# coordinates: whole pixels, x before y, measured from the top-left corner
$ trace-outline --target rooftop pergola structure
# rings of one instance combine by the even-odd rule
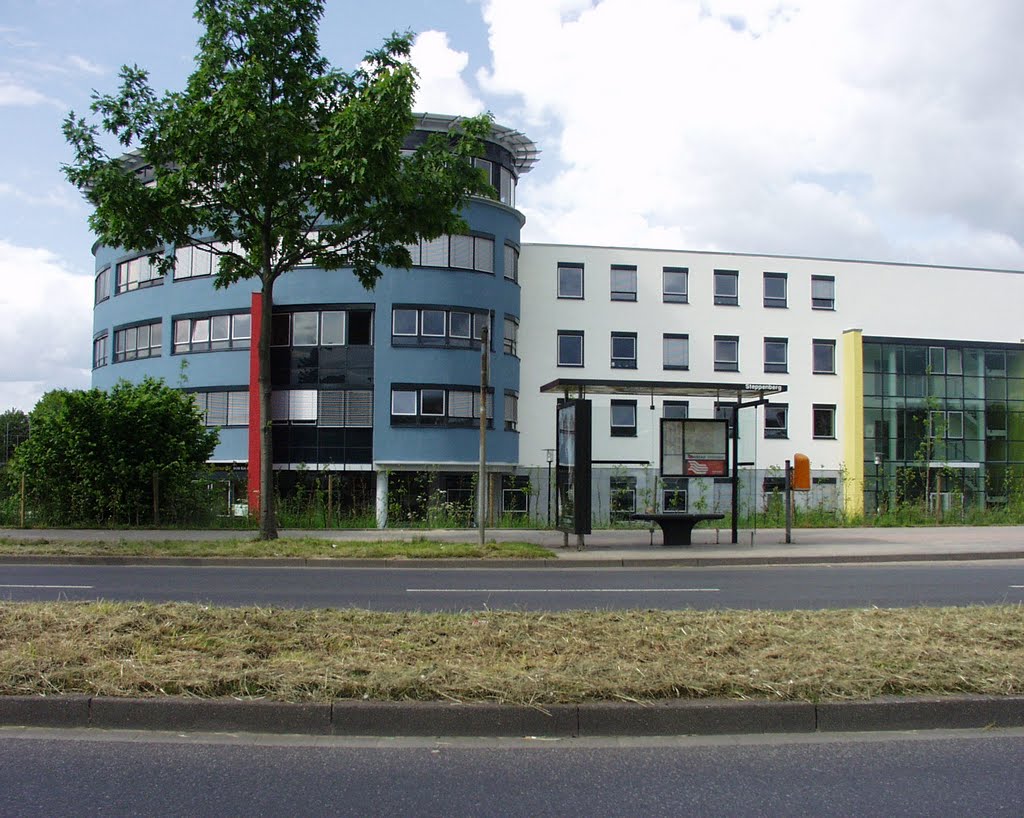
[[[697,397],[712,398],[721,405],[731,405],[734,409],[732,428],[731,495],[732,501],[731,524],[732,544],[738,544],[738,505],[739,495],[738,472],[738,450],[739,410],[769,404],[769,398],[787,391],[786,385],[777,384],[643,380],[568,378],[559,378],[540,386],[541,394],[556,394],[567,399],[582,399],[592,395],[605,395],[648,396],[653,400],[654,396],[671,397]]]

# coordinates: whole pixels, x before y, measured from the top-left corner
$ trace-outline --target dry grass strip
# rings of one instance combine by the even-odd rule
[[[223,540],[138,540],[124,539],[113,541],[26,539],[0,537],[0,555],[196,557],[269,558],[289,557],[300,558],[398,558],[555,559],[555,554],[551,550],[534,544],[519,542],[456,543],[434,541],[425,539],[364,541],[331,540],[316,538],[298,538],[258,541],[251,538]]]
[[[894,610],[662,612],[649,611],[556,613],[486,612],[451,614],[383,613],[349,610],[234,609],[185,604],[99,603],[0,603],[0,694],[88,694],[118,696],[188,695],[202,697],[236,696],[319,702],[342,698],[493,701],[535,704],[597,700],[645,700],[714,697],[808,700],[863,698],[886,694],[1021,694],[1024,690],[1024,610],[1014,606]]]

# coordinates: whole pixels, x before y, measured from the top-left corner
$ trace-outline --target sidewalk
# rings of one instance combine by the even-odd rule
[[[529,529],[498,529],[485,531],[487,540],[531,542],[551,548],[558,561],[545,563],[535,560],[473,560],[476,566],[579,567],[673,565],[683,566],[995,559],[1024,559],[1024,526],[794,529],[791,544],[785,544],[782,529],[740,530],[737,545],[731,545],[729,529],[695,529],[693,546],[662,547],[660,529],[601,529],[585,537],[585,550],[576,550],[575,537],[569,537],[570,548],[562,548],[563,535],[558,531]],[[215,540],[253,537],[255,532],[235,530],[112,530],[0,529],[0,537],[30,542],[37,539],[90,541],[147,540]],[[476,530],[371,529],[367,530],[281,530],[281,536],[356,541],[429,539],[453,542],[473,542],[479,537]],[[463,565],[466,560],[423,560],[416,563]],[[409,560],[377,560],[390,565],[409,564]],[[134,558],[132,562],[144,562],[146,558]]]

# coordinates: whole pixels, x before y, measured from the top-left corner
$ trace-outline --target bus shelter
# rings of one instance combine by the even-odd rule
[[[739,468],[739,461],[739,411],[770,403],[770,397],[786,392],[787,386],[778,384],[608,379],[559,378],[540,386],[540,393],[561,396],[556,413],[556,493],[558,528],[567,534],[575,534],[581,547],[583,536],[591,531],[590,489],[593,460],[590,395],[669,397],[713,399],[718,406],[732,408],[731,434],[725,432],[726,446],[719,446],[724,437],[713,428],[713,424],[722,424],[724,432],[729,429],[729,421],[694,418],[680,419],[673,424],[661,419],[658,470],[661,477],[685,473],[687,477],[705,478],[728,477],[731,484],[731,541],[738,544]],[[687,449],[685,441],[688,430],[695,442],[696,449]]]

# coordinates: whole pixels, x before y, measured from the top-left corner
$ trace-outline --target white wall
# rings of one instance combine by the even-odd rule
[[[759,467],[780,466],[798,450],[809,455],[813,469],[839,469],[842,457],[842,336],[845,329],[861,328],[865,335],[1015,343],[1024,338],[1024,273],[846,261],[641,249],[525,244],[519,257],[522,298],[519,353],[522,360],[520,399],[520,464],[544,465],[544,448],[554,447],[555,395],[539,395],[540,385],[559,378],[582,378],[784,384],[789,388],[777,401],[789,404],[789,438],[766,441],[763,432],[764,410],[745,410],[742,415],[740,460],[756,460]],[[594,459],[657,461],[657,419],[661,417],[661,398],[655,397],[655,411],[649,411],[650,396],[637,395],[638,437],[613,439],[609,434],[609,397],[594,396]],[[688,333],[691,365],[688,372],[662,369],[662,333]],[[637,332],[638,367],[634,370],[610,368],[610,335],[612,331]],[[556,366],[557,330],[585,331],[584,368]],[[556,298],[558,262],[584,263],[584,300]],[[610,265],[637,265],[637,302],[610,301]],[[662,267],[689,268],[689,304],[662,302]],[[739,335],[739,372],[715,372],[713,364],[714,335]],[[713,270],[739,270],[739,306],[714,306]],[[789,373],[764,373],[763,338],[788,337]],[[812,404],[836,404],[836,440],[815,440],[812,436]],[[836,375],[812,375],[812,339],[836,340]],[[787,273],[787,309],[763,307],[763,273]],[[835,276],[835,311],[811,309],[811,275]],[[690,417],[712,417],[712,400],[690,398]]]

